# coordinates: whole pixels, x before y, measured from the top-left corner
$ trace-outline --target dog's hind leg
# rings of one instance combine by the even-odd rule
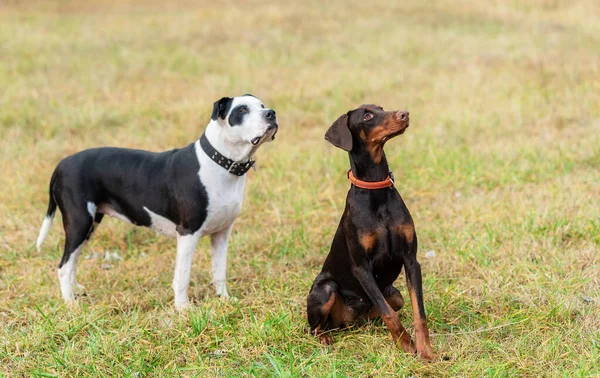
[[[64,252],[58,268],[58,276],[63,300],[68,303],[74,301],[73,284],[78,285],[76,279],[76,265],[79,257],[84,246],[94,230],[95,205],[93,206],[88,205],[87,208],[70,203],[66,204],[61,202],[61,211],[63,215],[63,224],[66,236]]]
[[[335,328],[340,325],[332,324],[331,312],[338,296],[335,285],[331,283],[317,284],[315,282],[307,299],[307,315],[311,333],[315,336],[319,337],[319,342],[325,345],[329,345],[333,343],[333,339],[329,334],[324,332],[331,328]]]
[[[390,285],[382,291],[382,293],[388,303],[392,308],[396,312],[400,310],[404,305],[404,299],[399,290],[394,287]]]
[[[395,312],[399,311],[404,305],[404,299],[400,292],[394,286],[390,285],[391,286],[386,287],[382,292],[386,301]],[[371,309],[367,316],[367,319],[373,319],[381,316],[378,310],[374,305]]]
[[[104,214],[96,212],[95,216],[94,217],[94,221],[86,239],[83,244],[86,245],[102,220],[104,216]],[[83,285],[79,284],[76,278],[76,266],[77,260],[76,261],[71,274],[72,278],[72,284],[77,288],[82,291],[86,289]],[[76,258],[78,259],[80,255],[79,253]]]

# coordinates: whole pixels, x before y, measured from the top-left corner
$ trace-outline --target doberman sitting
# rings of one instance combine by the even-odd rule
[[[324,135],[326,140],[349,153],[351,169],[347,172],[352,185],[346,200],[346,206],[322,270],[314,282],[307,300],[307,312],[311,333],[319,337],[321,344],[330,344],[334,341],[326,331],[345,326],[356,320],[381,317],[391,333],[395,344],[408,353],[415,353],[425,359],[431,360],[435,358],[430,342],[424,306],[421,270],[416,258],[417,248],[417,239],[411,215],[396,189],[383,150],[386,141],[403,133],[409,125],[409,113],[405,111],[385,111],[378,105],[363,105],[338,118]],[[396,313],[404,304],[404,299],[398,290],[392,286],[404,266],[413,312],[416,337],[416,347],[407,331],[400,322]]]

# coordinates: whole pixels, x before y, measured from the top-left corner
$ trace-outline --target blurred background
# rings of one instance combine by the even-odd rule
[[[82,376],[150,374],[196,376],[425,376],[585,376],[599,374],[599,359],[600,129],[600,6],[596,0],[473,1],[383,1],[213,2],[103,1],[0,1],[0,323],[0,372],[10,375]],[[49,179],[56,164],[66,155],[95,146],[117,146],[157,151],[186,146],[201,135],[217,98],[252,93],[277,111],[281,126],[275,141],[257,152],[258,171],[249,173],[245,201],[229,247],[229,292],[240,300],[225,302],[216,299],[210,286],[210,263],[206,239],[197,249],[190,293],[197,307],[182,317],[173,312],[171,284],[176,241],[114,220],[105,220],[79,261],[78,281],[88,287],[77,311],[63,307],[55,274],[65,236],[58,216],[40,255],[33,245],[46,210]],[[306,330],[305,297],[327,253],[346,199],[348,155],[323,141],[325,130],[338,116],[363,103],[411,111],[411,128],[387,144],[386,153],[400,192],[412,214],[419,237],[426,305],[434,349],[447,359],[426,365],[395,349],[384,326],[378,321],[335,334],[333,348],[321,347]],[[411,311],[400,310],[401,321],[413,333]],[[409,303],[402,275],[396,283]]]

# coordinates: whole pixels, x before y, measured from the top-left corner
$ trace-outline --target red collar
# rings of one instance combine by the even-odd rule
[[[354,176],[351,168],[348,172],[348,178],[353,185],[359,188],[367,189],[371,190],[380,189],[391,187],[395,186],[394,185],[393,177],[391,171],[388,175],[387,178],[383,181],[374,182],[370,182],[359,180]]]

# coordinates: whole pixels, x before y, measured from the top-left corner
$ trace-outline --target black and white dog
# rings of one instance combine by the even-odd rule
[[[251,95],[232,98],[225,97],[215,102],[211,118],[202,137],[186,147],[160,153],[120,148],[95,148],[82,151],[63,159],[55,169],[50,182],[48,209],[37,240],[38,251],[48,233],[58,204],[61,213],[66,236],[64,253],[59,265],[58,274],[63,299],[68,302],[74,301],[73,284],[78,285],[76,279],[76,264],[83,247],[106,214],[140,226],[145,226],[177,239],[177,253],[173,283],[175,307],[181,310],[188,305],[187,293],[193,256],[200,237],[208,235],[211,239],[212,281],[218,296],[229,297],[226,286],[226,266],[228,241],[233,224],[241,209],[247,170],[255,164],[251,157],[264,142],[273,140],[278,129],[276,111],[265,107],[259,99]]]

